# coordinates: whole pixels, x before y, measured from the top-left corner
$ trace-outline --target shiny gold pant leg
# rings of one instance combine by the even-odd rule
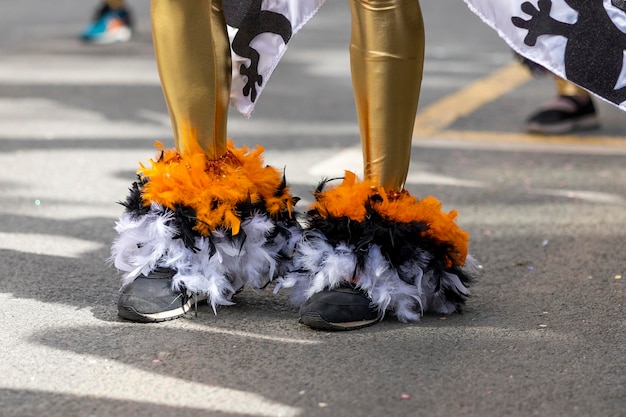
[[[350,57],[353,85],[362,144],[365,169],[365,178],[389,189],[398,190],[403,188],[409,168],[413,127],[419,98],[423,68],[424,52],[424,30],[422,14],[418,0],[350,0],[352,19]]]
[[[177,150],[182,153],[204,151],[212,159],[219,159],[226,151],[226,130],[231,78],[231,62],[229,45],[221,0],[151,0],[151,13],[155,54],[163,91],[171,119]]]
[[[558,95],[571,96],[585,96],[590,95],[585,90],[570,82],[563,79],[559,77],[555,76],[555,81],[557,93]]]
[[[106,4],[112,9],[120,9],[124,7],[124,0],[106,0]]]

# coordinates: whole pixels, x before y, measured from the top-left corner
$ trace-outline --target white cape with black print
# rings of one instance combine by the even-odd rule
[[[260,94],[266,85],[270,76],[285,52],[289,41],[315,14],[326,0],[224,0],[224,7],[226,20],[231,46],[233,76],[231,92],[231,103],[240,112],[249,117]]]
[[[490,26],[520,55],[544,67],[557,75],[574,83],[626,111],[626,0],[465,0],[471,10]]]

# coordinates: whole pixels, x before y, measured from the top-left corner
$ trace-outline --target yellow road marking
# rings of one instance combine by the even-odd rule
[[[583,144],[593,146],[626,147],[626,139],[610,136],[583,136],[561,135],[543,135],[503,132],[443,130],[437,133],[437,137],[441,138],[477,140],[491,142],[528,143],[528,144],[539,143],[544,143],[556,145],[560,144],[567,145]]]
[[[572,145],[576,144],[594,147],[626,147],[626,139],[612,136],[542,135],[509,132],[448,130],[447,127],[452,125],[458,118],[467,116],[489,103],[499,98],[532,79],[528,70],[518,63],[512,63],[454,93],[443,98],[424,109],[419,111],[415,119],[413,136],[414,142],[423,144],[425,139],[437,137],[445,139],[466,140],[474,142],[491,142],[525,144],[535,144],[539,143],[557,145],[563,144]]]
[[[467,116],[481,107],[525,83],[531,78],[527,70],[517,63],[512,63],[488,76],[475,82],[451,95],[445,97],[418,113],[415,120],[414,129],[414,137],[429,137],[444,129],[460,117]]]

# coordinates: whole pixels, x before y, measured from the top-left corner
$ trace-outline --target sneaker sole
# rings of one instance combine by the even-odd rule
[[[141,313],[131,307],[122,307],[118,308],[118,316],[124,319],[135,322],[144,323],[155,323],[173,320],[181,317],[191,310],[195,302],[192,298],[187,303],[176,309],[166,311],[157,313]],[[197,302],[198,302],[207,300],[207,296],[197,296]]]
[[[335,323],[327,321],[317,312],[307,312],[300,317],[300,323],[304,324],[314,329],[323,330],[345,331],[350,330],[354,330],[370,326],[379,321],[379,319],[364,320],[351,322]]]
[[[591,117],[582,118],[578,120],[573,120],[555,124],[548,125],[536,123],[531,123],[527,124],[526,129],[529,133],[550,134],[564,134],[578,131],[591,130],[599,127],[599,122],[596,116],[589,116]]]
[[[88,38],[83,38],[84,41],[92,44],[99,45],[107,45],[116,43],[120,43],[129,41],[132,37],[132,30],[128,28],[119,28],[111,33],[107,33],[100,37]]]

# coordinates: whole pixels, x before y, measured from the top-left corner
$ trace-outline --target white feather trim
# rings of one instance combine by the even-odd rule
[[[366,263],[362,268],[358,268],[353,247],[342,243],[333,248],[321,233],[309,231],[298,246],[294,258],[294,269],[279,280],[278,288],[282,287],[290,289],[292,299],[297,305],[301,305],[314,294],[325,289],[332,289],[347,281],[355,282],[356,286],[366,292],[375,308],[383,315],[388,311],[395,315],[402,322],[417,321],[424,312],[452,313],[458,308],[455,304],[445,299],[442,289],[450,289],[462,295],[469,295],[469,290],[462,283],[458,276],[446,272],[440,281],[440,289],[436,291],[433,273],[425,270],[432,255],[425,251],[396,269],[389,262],[383,255],[379,246],[371,244],[367,249]],[[471,264],[474,258],[468,258]]]
[[[173,288],[177,290],[183,288],[193,292],[207,295],[214,310],[220,305],[231,305],[230,297],[246,284],[259,289],[276,277],[279,270],[287,269],[287,266],[278,267],[278,259],[282,257],[290,260],[296,242],[301,236],[298,228],[293,227],[288,231],[289,237],[279,234],[275,240],[269,238],[276,226],[268,216],[258,213],[241,222],[241,231],[237,236],[230,237],[222,230],[213,231],[211,238],[197,237],[194,243],[196,251],[186,247],[181,239],[176,239],[178,232],[173,225],[173,213],[154,203],[147,214],[138,217],[125,214],[117,221],[115,230],[119,233],[112,246],[110,259],[118,270],[125,272],[122,281],[122,286],[127,285],[140,275],[147,275],[158,267],[172,268],[177,271],[173,279]],[[214,253],[210,253],[212,242]]]

